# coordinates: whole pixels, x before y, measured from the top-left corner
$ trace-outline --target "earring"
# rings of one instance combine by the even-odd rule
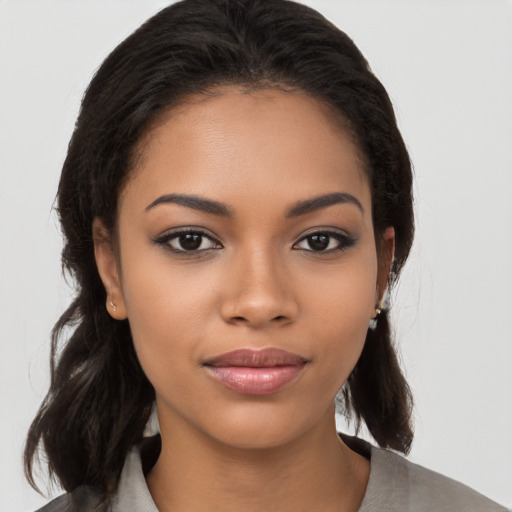
[[[110,306],[114,312],[117,310],[117,307],[115,303],[111,300],[109,303]]]
[[[375,309],[375,316],[369,320],[369,329],[374,330],[376,329],[377,325],[378,317],[385,311],[385,307],[381,304],[379,304]]]

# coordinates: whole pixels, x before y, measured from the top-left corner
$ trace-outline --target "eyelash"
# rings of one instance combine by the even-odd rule
[[[189,255],[197,255],[202,252],[214,250],[222,248],[222,246],[219,241],[199,228],[192,227],[188,228],[180,228],[177,230],[163,235],[153,240],[154,243],[159,246],[163,246],[168,250],[174,253]],[[217,246],[205,249],[195,250],[178,249],[174,248],[170,245],[170,242],[186,235],[196,235],[202,238],[200,245],[202,245],[204,239],[208,239]]]
[[[199,228],[191,227],[189,228],[180,228],[179,230],[168,233],[153,240],[156,245],[163,246],[171,252],[190,256],[223,248],[222,244],[212,236]],[[330,254],[344,251],[356,244],[356,239],[350,235],[327,229],[323,230],[319,229],[309,233],[299,239],[292,247],[294,250],[302,250],[316,254]],[[319,236],[322,235],[329,237],[328,247],[333,239],[338,242],[338,247],[327,250],[300,249],[296,246],[314,236]],[[200,244],[198,248],[191,250],[173,248],[170,244],[171,241],[176,240],[187,235],[195,235],[201,238]],[[216,246],[203,249],[199,249],[203,243],[204,239],[211,241]]]
[[[336,231],[325,229],[320,229],[309,233],[304,236],[295,243],[293,247],[295,248],[298,244],[304,241],[309,239],[314,236],[324,235],[338,242],[338,246],[333,249],[317,251],[309,249],[304,249],[308,252],[316,254],[330,254],[344,251],[355,245],[356,239],[349,235]],[[330,246],[330,240],[329,243]]]

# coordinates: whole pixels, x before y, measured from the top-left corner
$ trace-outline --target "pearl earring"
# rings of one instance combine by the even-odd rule
[[[375,309],[375,317],[371,318],[369,322],[369,329],[374,330],[375,330],[377,326],[378,318],[385,310],[385,307],[381,304],[379,304]]]

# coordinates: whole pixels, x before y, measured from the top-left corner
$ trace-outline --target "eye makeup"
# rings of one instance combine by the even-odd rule
[[[302,250],[314,252],[320,254],[334,253],[344,251],[355,245],[357,241],[355,237],[339,231],[331,229],[316,229],[301,237],[299,241],[293,245],[293,249],[298,250]]]
[[[151,241],[156,245],[162,247],[174,253],[196,255],[204,252],[221,249],[223,245],[214,237],[201,228],[191,226],[177,228],[158,237]]]
[[[193,226],[176,228],[152,240],[155,245],[162,247],[174,253],[185,255],[196,255],[214,250],[222,249],[223,247],[219,240],[211,234],[201,228]],[[301,236],[292,246],[292,250],[299,250],[321,254],[330,254],[345,251],[356,244],[357,238],[346,233],[332,228],[315,228],[308,233]]]

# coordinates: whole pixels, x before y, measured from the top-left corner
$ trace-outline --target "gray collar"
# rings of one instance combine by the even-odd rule
[[[341,434],[341,438],[350,448],[371,460],[371,467],[368,485],[363,501],[358,512],[430,512],[434,509],[438,512],[508,512],[504,508],[473,490],[460,483],[408,461],[392,451],[377,448],[362,440]],[[145,439],[140,445],[129,452],[124,465],[118,491],[114,503],[114,512],[158,512],[147,486],[145,477],[156,461],[161,448],[159,435]]]

